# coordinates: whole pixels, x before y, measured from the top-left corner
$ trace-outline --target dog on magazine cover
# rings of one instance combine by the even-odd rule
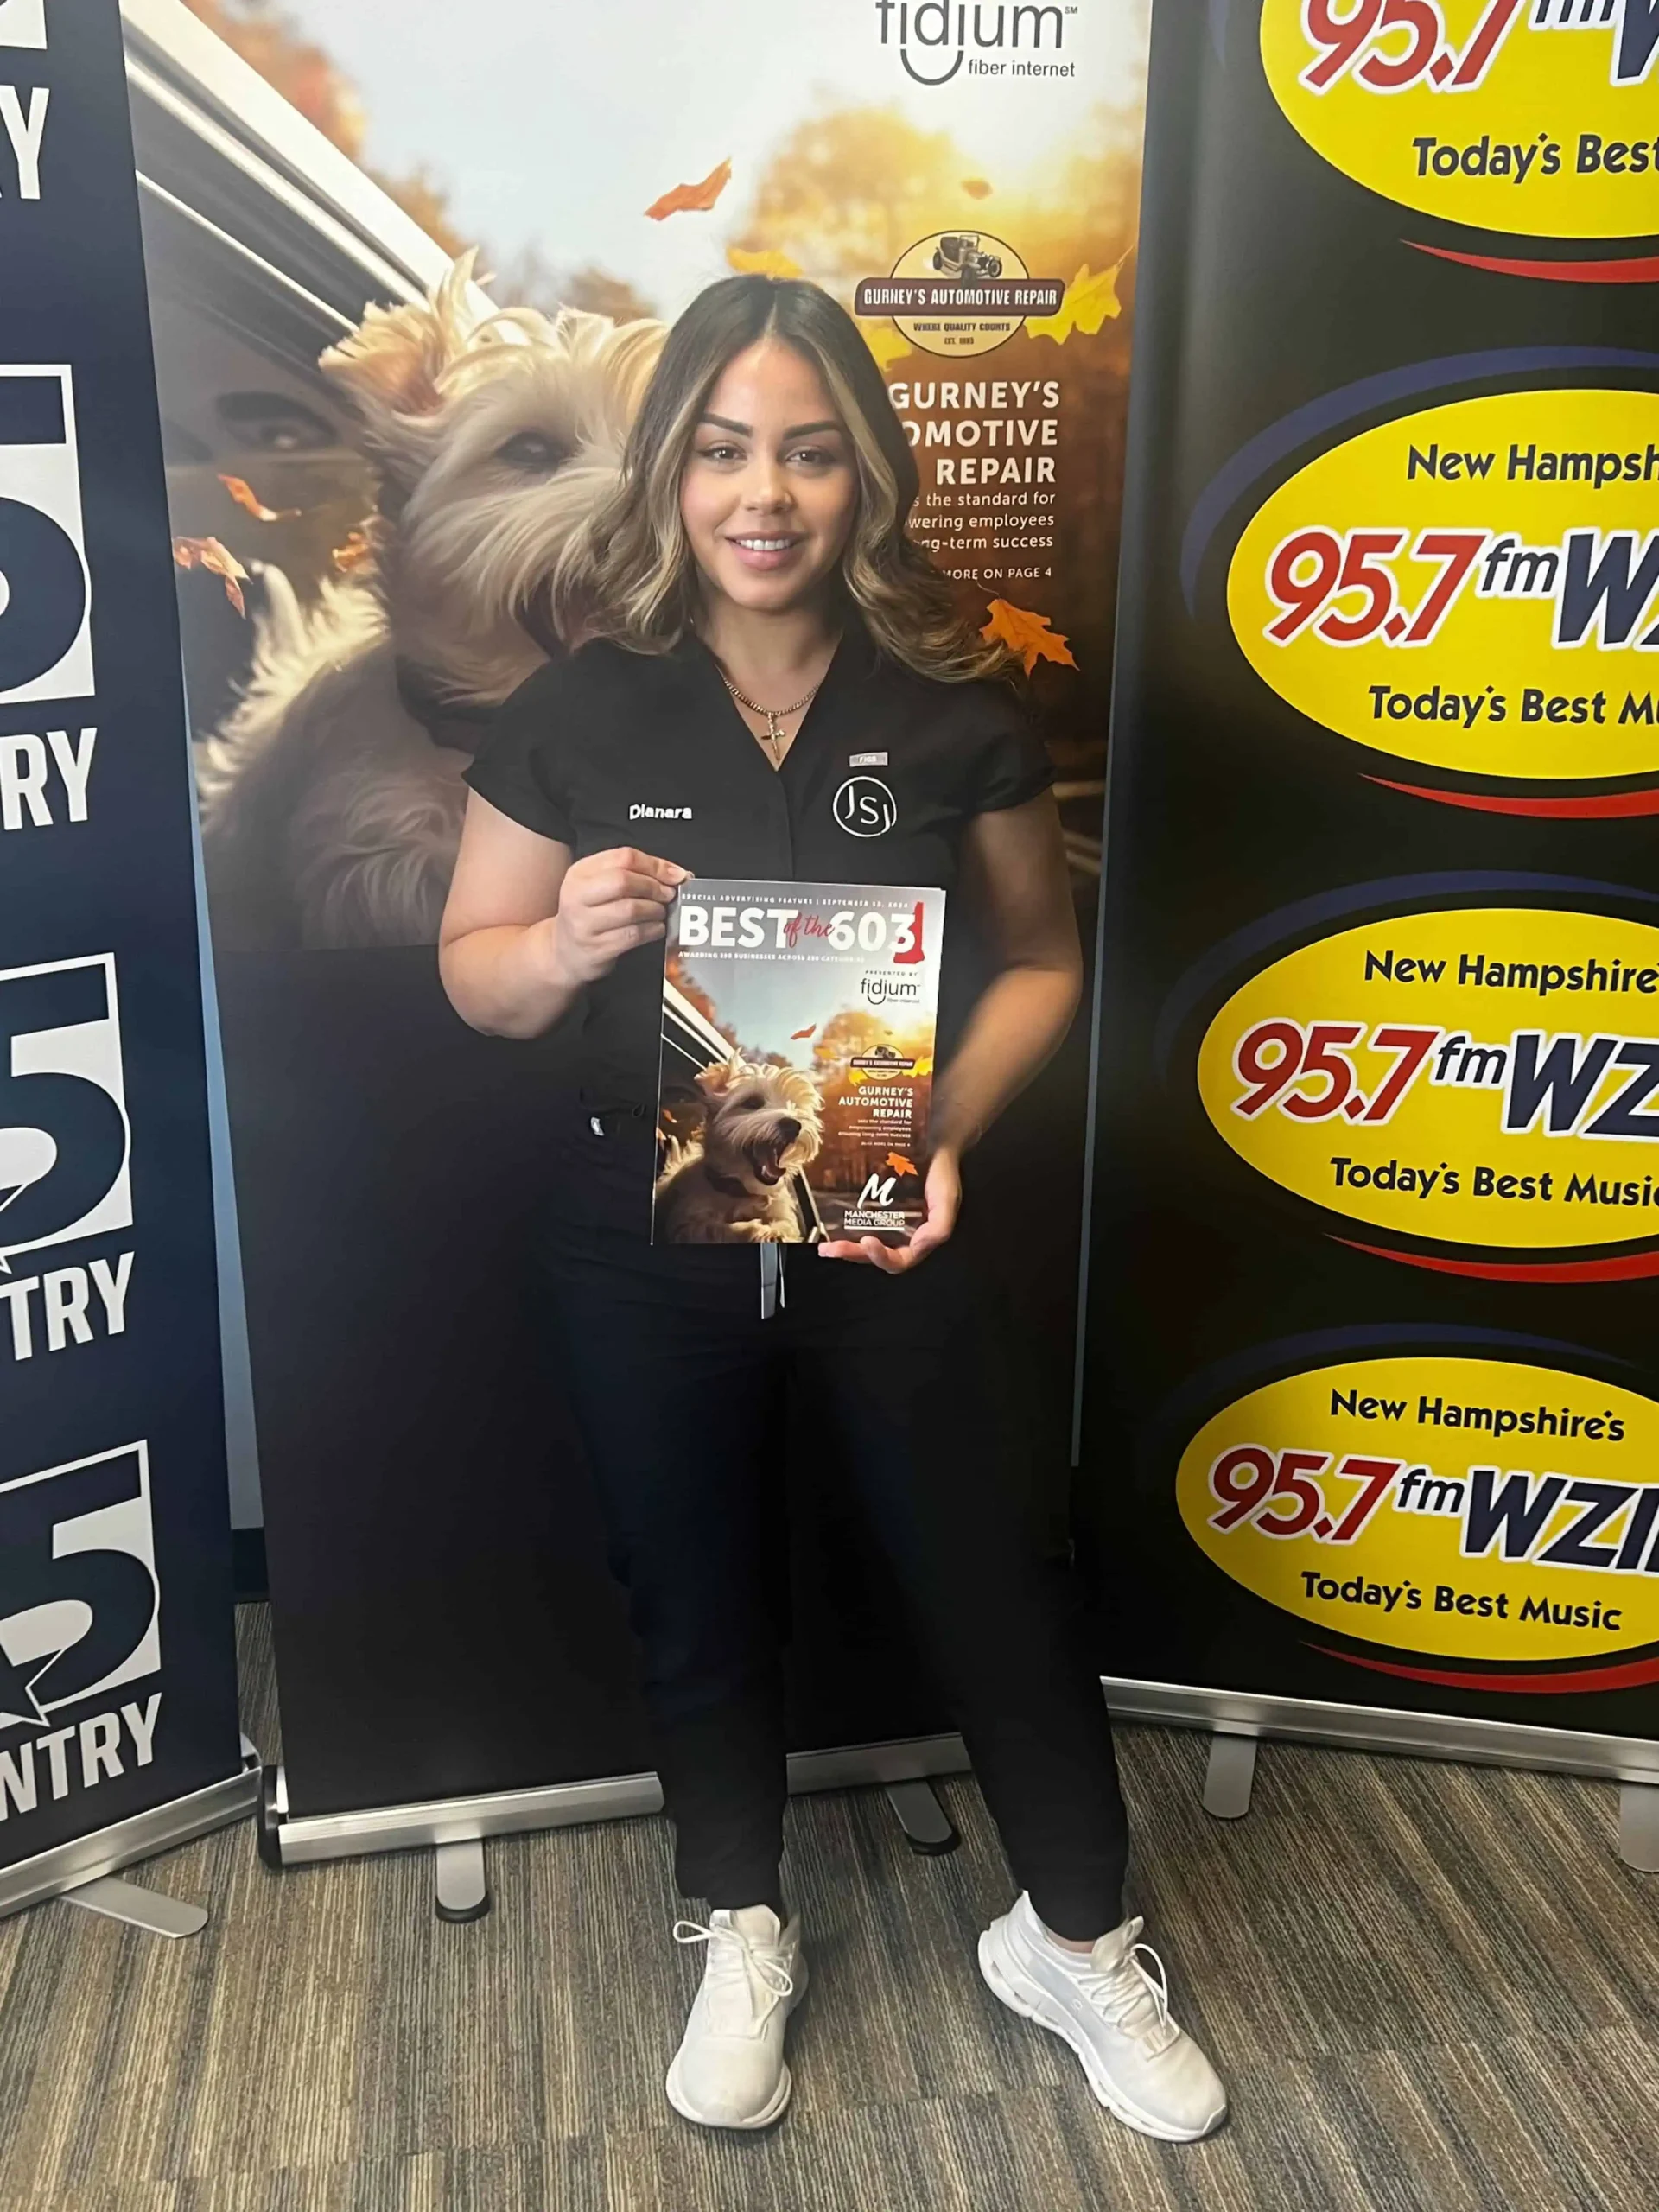
[[[461,779],[488,714],[560,644],[528,628],[550,577],[576,579],[585,522],[615,485],[625,435],[663,342],[663,326],[574,311],[481,310],[465,255],[423,304],[369,308],[359,327],[322,355],[319,366],[351,402],[360,448],[379,476],[378,511],[370,527],[373,563],[303,607],[281,571],[267,569],[251,670],[238,705],[203,748],[197,769],[216,928],[227,941],[334,947],[435,943],[457,849],[467,792]]]
[[[671,1140],[669,1159],[656,1183],[653,1232],[656,1241],[672,1243],[802,1242],[805,1232],[791,1179],[817,1155],[822,1143],[819,1094],[810,1077],[798,1068],[753,1063],[738,1056],[701,1071],[696,1080],[707,1104],[702,1133],[685,1143]]]

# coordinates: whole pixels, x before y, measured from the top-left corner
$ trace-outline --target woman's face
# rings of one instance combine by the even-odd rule
[[[681,486],[681,514],[706,588],[746,609],[779,613],[807,601],[836,570],[854,519],[859,489],[852,442],[816,368],[785,343],[766,338],[731,359],[715,383],[694,437]]]

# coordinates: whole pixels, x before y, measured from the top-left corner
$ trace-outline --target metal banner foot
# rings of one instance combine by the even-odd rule
[[[99,1878],[61,1892],[64,1901],[159,1936],[174,1939],[195,1936],[206,1926],[209,1917],[207,1908],[148,1889],[114,1876]]]
[[[1625,1782],[1620,1784],[1618,1848],[1621,1859],[1634,1871],[1659,1874],[1659,1787],[1646,1783]]]
[[[472,1922],[486,1915],[492,1908],[482,1838],[438,1843],[435,1848],[435,1910],[439,1919],[453,1923]]]
[[[923,1778],[888,1783],[886,1794],[912,1850],[922,1855],[944,1856],[957,1847],[960,1839],[930,1782]]]
[[[1217,1733],[1211,1738],[1202,1802],[1205,1811],[1217,1819],[1231,1820],[1243,1817],[1249,1811],[1258,1740],[1253,1737]]]

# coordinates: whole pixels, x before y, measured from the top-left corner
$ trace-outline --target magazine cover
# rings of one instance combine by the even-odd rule
[[[937,888],[699,879],[683,887],[671,912],[665,951],[654,1243],[807,1243],[873,1235],[899,1243],[921,1223],[945,893]]]

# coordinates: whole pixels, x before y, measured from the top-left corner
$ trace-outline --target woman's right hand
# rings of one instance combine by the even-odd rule
[[[555,981],[571,988],[590,985],[607,975],[626,951],[665,936],[667,907],[691,871],[631,848],[609,849],[574,861],[565,872],[559,890],[552,952]]]

